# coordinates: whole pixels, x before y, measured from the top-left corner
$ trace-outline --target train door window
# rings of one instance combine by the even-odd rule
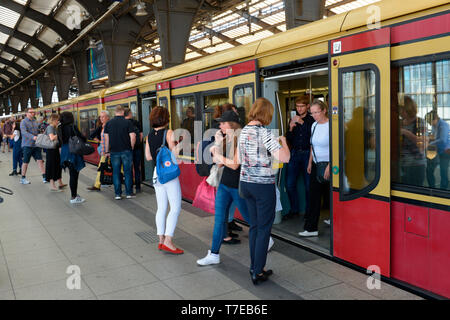
[[[394,184],[405,185],[422,188],[431,188],[443,190],[450,190],[449,178],[450,162],[450,59],[435,61],[430,61],[413,64],[403,64],[394,65],[392,71],[393,76],[392,87],[395,94],[392,103],[392,150],[391,154],[392,170],[392,180]]]
[[[137,108],[137,102],[135,101],[131,101],[130,104],[130,108],[133,115],[133,118],[138,119]]]
[[[203,94],[203,130],[205,131],[212,128],[219,128],[214,122],[214,114],[216,107],[228,103],[229,99],[227,91],[222,93]]]
[[[374,65],[365,70],[351,70],[351,68],[341,71],[340,80],[340,104],[343,109],[341,113],[341,147],[343,151],[341,158],[341,167],[343,171],[341,178],[342,194],[343,198],[349,200],[360,195],[361,192],[368,192],[376,184],[379,177],[379,157],[376,150],[378,125],[377,125],[379,98],[378,70]]]
[[[192,95],[187,96],[175,97],[171,106],[171,119],[172,131],[181,128],[187,130],[190,135],[191,144],[191,148],[193,148],[194,140],[194,132],[195,110],[195,97]]]
[[[89,137],[92,132],[95,131],[97,119],[98,117],[98,111],[94,109],[92,110],[86,110],[80,111],[80,130],[82,134],[86,137]]]
[[[165,108],[168,108],[168,99],[166,97],[163,97],[159,98],[159,106],[161,106]]]
[[[254,91],[253,84],[250,85],[236,86],[233,92],[233,102],[236,106],[238,111],[241,122],[241,127],[245,126],[247,122],[247,117],[252,105],[254,101]]]

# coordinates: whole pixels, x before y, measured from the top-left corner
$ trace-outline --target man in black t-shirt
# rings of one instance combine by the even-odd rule
[[[136,137],[136,141],[135,145],[133,149],[133,159],[134,177],[134,181],[136,193],[141,193],[141,163],[143,147],[143,132],[141,124],[137,120],[133,119],[133,115],[131,110],[129,108],[125,108],[124,114],[126,119],[132,123],[133,127]]]
[[[115,191],[115,200],[121,200],[122,190],[120,175],[121,166],[123,165],[124,176],[125,178],[126,198],[130,199],[134,197],[132,187],[133,183],[132,172],[132,168],[133,156],[132,151],[136,141],[136,135],[132,123],[124,117],[124,108],[120,105],[115,108],[115,117],[106,123],[104,131],[106,154],[110,156],[113,169],[113,180]]]

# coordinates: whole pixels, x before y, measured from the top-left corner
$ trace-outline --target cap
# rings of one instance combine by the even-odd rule
[[[214,119],[218,122],[233,122],[240,123],[240,119],[238,115],[233,111],[232,110],[228,110],[223,113],[221,117]]]

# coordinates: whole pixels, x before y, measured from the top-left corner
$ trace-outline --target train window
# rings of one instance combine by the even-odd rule
[[[377,174],[376,129],[377,91],[377,73],[373,70],[363,70],[343,72],[341,76],[341,92],[340,103],[343,107],[343,111],[341,117],[343,150],[342,159],[343,174],[341,178],[342,191],[342,195],[349,198],[367,189],[376,182]]]
[[[450,59],[431,62],[393,66],[392,72],[393,76],[392,87],[396,91],[392,103],[392,179],[393,183],[417,187],[450,190],[449,180],[450,162],[450,69]]]
[[[212,128],[216,127],[213,117],[214,115],[214,111],[217,106],[222,105],[228,102],[228,93],[217,93],[205,95],[203,97],[204,106],[203,107],[203,130],[205,131]]]
[[[254,93],[253,84],[250,85],[235,87],[233,95],[233,101],[237,108],[241,122],[241,126],[244,127],[247,122],[247,116],[249,112],[254,101]]]
[[[137,105],[136,101],[132,101],[131,103],[130,101],[130,107],[132,114],[135,119],[138,119],[137,110]]]
[[[86,137],[89,137],[91,133],[95,130],[98,116],[98,111],[95,109],[91,110],[86,110],[80,111],[80,130],[82,134]]]
[[[186,129],[189,133],[192,147],[194,143],[194,132],[195,110],[195,98],[192,94],[191,96],[175,97],[171,106],[171,119],[172,131],[180,128]]]
[[[168,108],[168,99],[166,97],[163,97],[159,98],[159,106],[161,106],[165,108]]]

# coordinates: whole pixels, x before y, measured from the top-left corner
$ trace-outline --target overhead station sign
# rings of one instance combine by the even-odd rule
[[[91,48],[87,50],[88,60],[88,81],[90,82],[104,77],[108,75],[107,66],[104,52],[102,42],[99,42],[95,48]]]

